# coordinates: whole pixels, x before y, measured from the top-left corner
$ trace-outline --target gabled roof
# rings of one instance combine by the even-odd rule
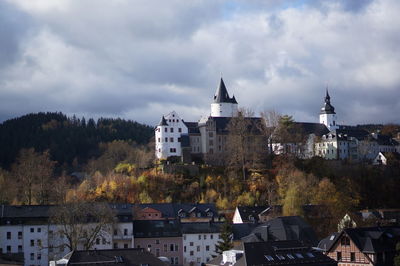
[[[223,80],[221,77],[220,82],[215,95],[214,96],[214,103],[232,103],[237,104],[237,102],[234,96],[231,98],[230,98]]]
[[[143,265],[166,266],[166,264],[157,258],[151,253],[140,248],[132,248],[128,249],[117,249],[101,250],[79,251],[73,251],[70,257],[67,265],[117,265],[131,265],[136,266]]]
[[[251,215],[255,220],[257,220],[259,219],[258,215],[263,212],[270,208],[271,207],[266,205],[264,206],[238,206],[237,208],[241,218],[243,222],[252,222],[252,220],[250,218]]]
[[[390,226],[388,227],[366,227],[350,228],[344,229],[341,233],[337,233],[333,234],[326,238],[320,241],[318,247],[329,252],[341,238],[343,235],[347,235],[360,251],[364,253],[374,253],[386,251],[394,251],[396,243],[400,240],[400,226]]]
[[[163,115],[158,125],[159,126],[168,126],[168,124],[164,116]]]

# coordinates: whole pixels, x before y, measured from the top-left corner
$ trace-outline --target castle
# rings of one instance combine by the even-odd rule
[[[371,134],[366,130],[351,126],[337,125],[337,117],[328,90],[326,90],[326,96],[319,117],[319,123],[301,122],[293,122],[292,133],[302,135],[303,141],[277,141],[273,133],[265,143],[258,144],[259,148],[278,154],[290,153],[303,158],[310,158],[314,156],[318,156],[328,159],[344,159],[356,161],[363,160],[372,160],[381,152],[400,152],[399,142],[392,138],[375,133]],[[212,101],[210,115],[203,117],[197,122],[186,122],[174,111],[162,117],[155,130],[155,146],[157,159],[166,159],[170,157],[180,157],[185,162],[190,162],[199,159],[211,161],[221,160],[228,151],[227,137],[229,132],[228,125],[232,118],[238,116],[238,102],[234,96],[230,97],[222,77]],[[262,118],[256,117],[246,117],[245,119],[259,124],[263,124]]]

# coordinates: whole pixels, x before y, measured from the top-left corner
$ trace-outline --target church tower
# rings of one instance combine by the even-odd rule
[[[221,79],[215,95],[214,94],[214,99],[212,104],[211,102],[211,117],[232,117],[236,115],[237,113],[238,108],[238,104],[234,96],[230,98],[223,80],[221,77]]]
[[[331,105],[330,100],[330,96],[328,90],[328,88],[326,91],[325,102],[324,106],[321,108],[320,117],[320,123],[323,124],[331,131],[335,130],[339,128],[336,122],[336,114],[334,110],[335,108]]]

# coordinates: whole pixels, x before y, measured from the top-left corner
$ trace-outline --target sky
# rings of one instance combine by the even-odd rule
[[[400,123],[400,0],[250,0],[78,0],[0,0],[0,122],[32,112],[61,112],[72,116],[125,118],[152,125],[157,124],[162,115],[174,110],[186,121],[195,121],[210,113],[210,104],[222,75],[230,95],[234,94],[240,107],[251,109],[256,113],[272,110],[282,114],[292,115],[296,121],[317,122],[327,86],[340,124]]]

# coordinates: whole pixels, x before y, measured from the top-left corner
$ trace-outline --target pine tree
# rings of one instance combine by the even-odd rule
[[[221,239],[216,246],[217,253],[222,254],[222,252],[230,249],[233,248],[232,239],[232,226],[228,220],[225,220],[224,224],[222,225],[221,232]]]

